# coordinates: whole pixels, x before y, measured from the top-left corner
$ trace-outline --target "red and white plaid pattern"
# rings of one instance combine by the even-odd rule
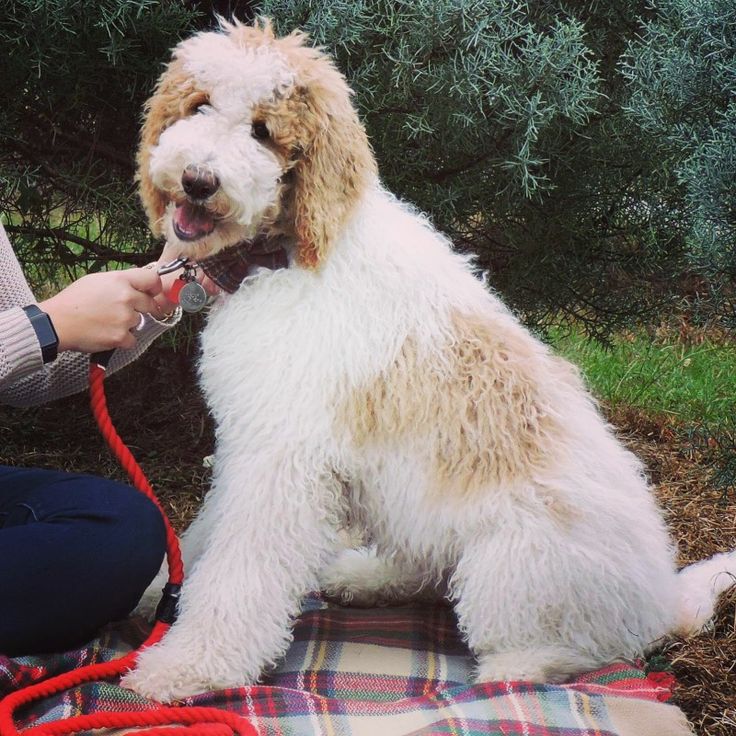
[[[266,736],[379,736],[433,736],[443,734],[525,736],[692,736],[682,711],[669,704],[671,678],[662,672],[648,675],[637,665],[618,663],[564,685],[537,685],[526,683],[470,683],[473,662],[457,631],[451,608],[440,604],[373,609],[352,609],[327,606],[315,598],[309,599],[294,631],[294,641],[279,668],[260,685],[206,694],[188,699],[185,704],[214,706],[243,714]],[[144,624],[135,620],[110,628],[100,639],[75,652],[41,658],[0,659],[0,695],[49,676],[94,662],[113,658],[143,640]],[[119,687],[116,683],[91,683],[36,705],[21,718],[24,726],[91,712],[154,708],[155,704]]]

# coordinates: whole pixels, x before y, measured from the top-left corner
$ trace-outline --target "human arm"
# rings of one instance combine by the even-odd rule
[[[0,402],[16,406],[36,405],[83,390],[88,384],[89,352],[117,348],[108,368],[109,372],[114,372],[138,357],[155,338],[178,321],[180,310],[175,310],[169,319],[157,319],[149,313],[145,315],[142,328],[131,333],[129,328],[138,325],[140,317],[139,309],[147,309],[161,317],[173,307],[162,294],[169,284],[160,281],[154,269],[134,269],[85,277],[39,306],[51,316],[59,335],[61,352],[55,361],[44,365],[36,334],[22,307],[37,302],[27,284],[3,229],[0,224]],[[150,290],[133,294],[128,287],[138,292],[135,286]]]

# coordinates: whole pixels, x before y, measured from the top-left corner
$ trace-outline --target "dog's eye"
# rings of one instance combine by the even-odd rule
[[[252,134],[256,139],[263,140],[267,139],[271,136],[268,128],[265,122],[260,121],[256,121],[252,123]]]

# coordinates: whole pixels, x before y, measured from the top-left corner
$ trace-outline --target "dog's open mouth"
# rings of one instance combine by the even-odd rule
[[[173,228],[175,233],[178,238],[184,241],[193,241],[210,234],[215,230],[215,217],[203,206],[194,204],[188,201],[184,201],[176,206],[172,220]]]

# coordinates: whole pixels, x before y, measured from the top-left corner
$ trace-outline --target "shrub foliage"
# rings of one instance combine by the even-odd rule
[[[686,223],[689,252],[696,270],[708,276],[713,298],[724,298],[724,308],[730,295],[722,290],[736,279],[736,108],[736,5],[730,0],[657,0],[655,13],[643,26],[640,36],[629,43],[620,65],[629,90],[625,111],[648,139],[654,142],[662,167],[670,171],[675,180],[667,198],[668,207]],[[732,326],[736,324],[731,311]]]
[[[352,84],[388,187],[426,212],[461,248],[475,252],[495,287],[532,322],[542,326],[563,314],[583,323],[591,334],[604,335],[624,323],[648,318],[682,290],[684,272],[703,274],[710,295],[732,271],[734,128],[733,95],[733,11],[725,0],[662,0],[650,8],[643,1],[541,0],[263,0],[255,9],[272,17],[282,33],[300,26],[332,53]],[[27,269],[41,280],[65,270],[104,268],[111,262],[143,262],[154,252],[133,187],[133,158],[141,107],[172,45],[185,34],[213,23],[213,10],[252,18],[250,2],[187,3],[176,0],[11,0],[0,21],[5,102],[0,111],[0,209]],[[679,59],[689,58],[688,75],[678,72]]]

